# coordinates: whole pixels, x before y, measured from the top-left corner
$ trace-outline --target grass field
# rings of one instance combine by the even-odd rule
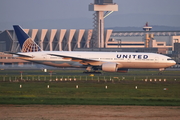
[[[158,75],[157,71],[142,70],[132,71],[128,73],[104,73],[100,75],[89,76],[88,74],[82,74],[82,71],[68,70],[55,70],[46,73],[42,71],[38,70],[23,70],[23,73],[17,70],[0,70],[0,104],[42,104],[49,105],[54,104],[69,105],[73,104],[74,105],[135,105],[158,106],[180,106],[180,76],[179,71],[164,71],[162,75]]]

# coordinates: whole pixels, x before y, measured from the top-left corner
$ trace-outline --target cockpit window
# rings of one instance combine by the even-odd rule
[[[168,58],[167,60],[169,61],[174,59]]]

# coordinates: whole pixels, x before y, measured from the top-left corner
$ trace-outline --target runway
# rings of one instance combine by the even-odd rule
[[[7,120],[103,120],[132,120],[136,119],[141,120],[179,120],[180,118],[180,107],[174,107],[168,106],[164,107],[154,106],[105,106],[85,105],[55,105],[0,105],[0,119]]]

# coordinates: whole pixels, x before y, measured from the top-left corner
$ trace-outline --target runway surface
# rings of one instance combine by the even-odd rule
[[[103,120],[132,120],[136,119],[141,120],[179,120],[180,118],[180,107],[164,106],[166,107],[158,106],[105,106],[85,105],[35,105],[0,105],[0,120]]]

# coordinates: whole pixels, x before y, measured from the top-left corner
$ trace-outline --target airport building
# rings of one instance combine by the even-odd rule
[[[172,54],[174,50],[175,51],[179,51],[177,45],[180,44],[180,31],[156,31],[158,32],[152,31],[127,31],[129,32],[121,31],[105,30],[104,35],[105,40],[104,41],[104,46],[103,48],[99,48],[93,47],[92,40],[92,36],[93,30],[91,29],[85,30],[87,29],[78,29],[80,30],[72,29],[68,29],[70,30],[64,29],[24,29],[29,36],[31,36],[34,41],[45,51],[100,51],[110,51],[131,52],[150,52],[166,54]],[[19,52],[20,50],[20,46],[17,40],[17,38],[14,31],[12,30],[6,30],[0,33],[0,52],[10,51],[13,52]],[[148,46],[147,43],[147,38],[149,41]],[[175,54],[179,54],[179,52],[177,53]]]
[[[157,48],[157,53],[167,54],[172,53],[173,50],[174,52],[174,43],[180,43],[180,31],[165,31],[167,32],[161,31],[156,32],[150,31],[149,32],[143,31],[127,31],[129,32],[121,31],[105,30],[104,37],[105,38],[104,43],[104,47],[98,49],[91,44],[92,42],[92,36],[93,30],[91,29],[87,30],[83,29],[78,30],[74,29],[68,29],[70,30],[64,29],[24,29],[29,36],[45,51],[71,51],[83,49],[92,49],[101,50],[109,48],[113,48],[115,52],[120,50],[117,49],[121,49],[120,51],[127,50],[127,48],[132,49],[136,48],[134,49],[140,48],[145,50],[146,48],[150,49],[151,48]],[[14,31],[12,30],[6,30],[0,33],[0,52],[9,51],[14,52],[18,52],[20,51],[20,47],[16,36]],[[147,41],[146,40],[150,40],[147,47]],[[150,37],[147,36],[149,35]]]

